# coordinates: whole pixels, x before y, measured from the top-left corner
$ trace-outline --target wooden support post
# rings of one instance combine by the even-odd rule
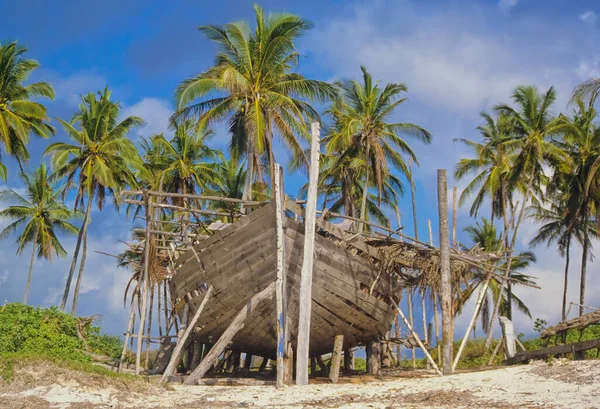
[[[414,324],[413,317],[412,301],[413,299],[412,294],[412,290],[408,288],[408,301],[408,305],[409,321],[411,328],[412,328]],[[411,346],[412,368],[415,369],[416,367],[416,351],[414,346]]]
[[[312,376],[315,376],[316,372],[316,366],[317,364],[316,357],[312,356],[314,357],[310,357],[310,371]]]
[[[354,359],[354,352],[352,348],[348,348],[344,350],[344,372],[347,373],[351,373],[353,372],[355,368]]]
[[[329,379],[333,384],[337,383],[339,376],[343,345],[344,339],[344,335],[337,335],[335,336],[331,362],[332,362],[329,373]]]
[[[314,246],[316,215],[317,198],[318,194],[317,189],[319,173],[320,127],[319,123],[315,122],[312,125],[311,158],[309,176],[309,183],[305,216],[305,236],[301,274],[300,281],[298,334],[297,343],[297,362],[296,385],[308,385],[308,368],[310,333],[311,318],[312,286],[312,279],[314,255]]]
[[[442,373],[429,353],[410,324],[402,312],[398,305],[394,300],[390,299],[394,306],[398,312],[399,316],[401,317],[405,324],[409,329],[409,330],[419,346],[423,351],[426,357],[429,362],[433,367],[438,375],[442,376]]]
[[[367,342],[366,349],[366,359],[367,373],[371,375],[379,375],[380,371],[380,343],[379,339],[374,339]]]
[[[143,339],[147,309],[147,301],[149,285],[149,275],[150,247],[151,236],[150,232],[151,228],[150,224],[151,216],[151,205],[148,196],[147,190],[143,190],[143,200],[145,208],[146,223],[145,240],[143,258],[144,260],[142,276],[142,281],[140,287],[140,291],[142,291],[142,302],[140,315],[136,353],[135,375],[140,375],[140,370],[142,350]]]
[[[513,324],[507,317],[501,316],[499,320],[501,326],[503,337],[505,341],[505,351],[508,360],[514,357],[516,353],[516,336]]]
[[[250,371],[252,367],[252,354],[248,353],[245,354],[244,364],[244,368],[246,371]]]
[[[442,366],[442,357],[439,333],[439,321],[438,314],[439,316],[438,299],[438,294],[432,288],[432,293],[434,313],[435,337],[436,346],[437,350],[437,358],[438,358],[437,362],[438,366]],[[430,246],[433,246],[433,236],[431,224],[431,220],[429,218],[428,220],[429,242]]]
[[[452,371],[455,370],[467,341],[475,323],[479,315],[480,310],[487,291],[491,276],[485,279],[485,281],[483,285],[480,289],[479,295],[476,303],[475,310],[472,317],[470,322],[466,330],[465,335],[462,340],[458,351],[455,357],[452,367]]]
[[[292,344],[288,342],[286,350],[286,357],[284,360],[284,366],[283,381],[285,385],[292,385],[293,381],[293,370],[294,370],[293,366],[294,360],[293,358],[294,354]]]
[[[264,357],[263,356],[261,364],[259,368],[259,373],[260,373],[264,372],[269,360],[268,358]]]
[[[273,282],[262,291],[254,295],[238,313],[216,343],[214,345],[200,364],[186,379],[185,384],[190,385],[195,384],[197,380],[203,377],[210,368],[218,356],[222,353],[233,338],[244,326],[244,322],[261,303],[266,300],[271,299],[275,290],[275,283]]]
[[[488,366],[492,365],[493,361],[494,361],[496,356],[500,349],[501,348],[503,347],[503,338],[501,337],[493,351],[488,362],[487,366]]]
[[[322,372],[326,372],[328,369],[328,368],[323,361],[322,357],[321,355],[317,355],[315,358],[320,368],[321,373]]]
[[[278,388],[283,388],[284,384],[284,358],[286,345],[285,344],[284,323],[285,319],[284,306],[284,244],[283,221],[283,211],[281,189],[280,185],[281,181],[280,175],[281,171],[279,164],[275,164],[274,175],[274,189],[273,196],[275,204],[276,224],[276,309],[277,331],[277,342],[276,361],[277,365],[276,376],[276,384]]]
[[[234,372],[240,369],[241,363],[241,352],[237,351],[235,351],[232,356],[231,372]]]
[[[147,370],[151,369],[150,368],[149,363],[150,345],[151,341],[150,341],[152,322],[153,315],[154,297],[154,287],[150,282],[150,301],[148,311],[148,318],[147,329],[146,334],[147,332],[147,337],[145,349],[145,360],[144,365]]]
[[[197,340],[193,340],[193,347],[192,360],[190,369],[193,370],[198,366],[201,360],[202,354],[202,350],[203,346],[201,342]]]
[[[127,348],[132,332],[134,328],[135,312],[135,307],[138,301],[139,297],[137,292],[134,292],[133,298],[131,304],[131,310],[127,330],[120,359],[118,370],[118,373],[122,371],[127,352]]]
[[[181,355],[185,349],[185,345],[187,340],[194,328],[199,318],[213,291],[213,286],[211,285],[207,291],[201,303],[189,324],[186,328],[187,320],[187,315],[189,315],[189,304],[186,304],[184,308],[184,319],[180,331],[183,332],[178,338],[176,347],[172,354],[170,361],[159,383],[165,382],[174,372],[181,358]]]
[[[452,295],[450,265],[449,240],[448,217],[447,186],[446,169],[438,169],[437,173],[438,181],[437,185],[438,197],[439,228],[440,232],[440,254],[441,288],[442,328],[443,358],[443,374],[452,374],[453,332]]]

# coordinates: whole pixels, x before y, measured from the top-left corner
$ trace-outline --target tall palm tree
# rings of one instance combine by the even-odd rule
[[[555,141],[555,145],[568,154],[568,158],[555,164],[552,181],[549,186],[559,202],[564,207],[565,221],[568,221],[567,230],[571,235],[575,231],[581,230],[581,241],[583,249],[581,267],[580,296],[580,314],[583,314],[583,306],[585,302],[585,296],[587,261],[590,256],[591,237],[596,235],[595,224],[589,222],[597,215],[600,208],[600,184],[598,171],[600,164],[600,128],[596,122],[598,114],[594,107],[597,95],[592,95],[587,103],[579,99],[575,101],[577,109],[572,118],[562,116],[557,119],[557,127],[561,134],[559,139]]]
[[[60,200],[58,188],[49,180],[46,166],[43,162],[31,175],[22,174],[21,177],[25,186],[26,194],[22,195],[12,190],[6,190],[0,191],[0,202],[11,205],[0,212],[0,218],[7,218],[13,220],[0,234],[1,239],[16,231],[22,230],[17,239],[17,255],[21,254],[27,244],[32,243],[32,253],[30,262],[27,282],[23,299],[23,303],[27,303],[28,295],[32,279],[33,264],[36,256],[52,261],[53,254],[59,257],[65,256],[66,253],[55,232],[76,233],[78,229],[67,221],[74,215]]]
[[[366,215],[367,200],[370,181],[369,169],[374,169],[374,179],[379,198],[381,198],[384,182],[390,174],[388,162],[406,176],[409,172],[402,154],[408,155],[417,163],[416,155],[403,137],[408,136],[416,138],[425,143],[430,143],[432,135],[422,127],[409,123],[388,122],[395,109],[407,99],[401,95],[407,91],[407,87],[402,83],[389,83],[382,90],[363,65],[361,69],[363,75],[361,82],[350,80],[341,81],[337,83],[341,91],[339,100],[330,108],[330,114],[336,123],[326,141],[326,149],[328,153],[342,152],[339,160],[344,160],[347,156],[363,159],[364,175],[360,216],[362,220]],[[362,231],[363,224],[359,224],[359,231]]]
[[[496,105],[495,109],[498,114],[506,116],[510,122],[511,130],[511,140],[517,144],[518,153],[515,157],[510,177],[514,189],[518,189],[523,197],[520,209],[514,209],[512,217],[517,217],[512,229],[512,237],[509,241],[508,228],[504,233],[504,244],[507,254],[507,264],[511,265],[512,254],[516,243],[517,234],[529,203],[542,196],[542,187],[546,184],[548,177],[544,170],[544,165],[551,165],[565,159],[565,153],[551,141],[551,136],[557,132],[556,121],[552,112],[552,106],[556,99],[555,88],[551,87],[541,95],[536,86],[520,86],[515,89],[512,96],[515,107],[503,103]],[[511,282],[507,282],[509,300],[512,295]],[[499,306],[495,306],[492,320],[496,319]],[[511,318],[511,302],[508,302],[508,317]]]
[[[246,177],[245,164],[240,159],[236,151],[230,151],[228,159],[222,152],[218,152],[218,160],[215,164],[215,177],[209,186],[207,192],[216,196],[240,199],[243,197],[243,193]],[[228,217],[228,222],[233,222],[235,213],[238,212],[238,205],[228,202],[219,202],[213,201],[208,204],[213,209],[223,212],[228,212],[232,215]]]
[[[303,163],[308,163],[301,146],[301,139],[308,140],[309,136],[306,121],[319,121],[319,115],[306,101],[325,101],[334,97],[336,92],[333,86],[324,82],[305,78],[294,71],[299,61],[299,55],[295,48],[295,41],[311,28],[311,24],[297,16],[287,13],[270,14],[267,18],[262,8],[255,4],[256,26],[252,32],[247,22],[233,22],[222,26],[206,25],[199,28],[208,39],[216,43],[219,48],[214,66],[179,85],[176,92],[178,107],[174,119],[196,118],[199,129],[206,129],[216,122],[227,121],[231,137],[231,147],[247,155],[247,178],[244,197],[249,198],[252,184],[262,156],[266,155],[272,180],[274,169],[273,139],[278,136],[295,157],[299,157]]]
[[[54,90],[50,84],[43,82],[38,82],[27,85],[23,84],[34,70],[39,67],[39,63],[31,59],[25,59],[24,55],[27,49],[14,42],[10,43],[0,43],[0,140],[6,153],[16,158],[20,166],[30,158],[27,149],[30,133],[45,138],[55,133],[54,128],[49,125],[45,105],[30,99],[40,97],[54,99]],[[7,180],[7,167],[2,164],[0,155],[0,179]]]
[[[131,116],[119,122],[120,104],[110,99],[111,93],[107,86],[103,92],[91,93],[84,96],[78,110],[70,122],[58,119],[75,144],[60,142],[51,144],[43,154],[51,157],[51,163],[57,178],[66,178],[65,193],[75,182],[77,187],[76,192],[75,208],[82,207],[87,198],[87,203],[83,222],[80,229],[60,308],[64,312],[82,241],[86,236],[93,200],[97,200],[98,209],[102,210],[107,196],[112,196],[116,200],[118,191],[127,186],[136,186],[135,169],[141,167],[142,162],[135,145],[128,137],[128,133],[137,126],[143,126],[142,118]],[[72,312],[74,315],[77,305],[79,288],[75,287]],[[79,274],[82,277],[87,251],[83,250]]]

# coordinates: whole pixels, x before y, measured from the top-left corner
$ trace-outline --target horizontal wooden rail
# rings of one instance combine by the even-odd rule
[[[564,354],[569,353],[574,353],[600,347],[600,338],[592,340],[584,341],[571,344],[559,345],[555,346],[532,351],[522,352],[518,353],[513,357],[502,362],[503,365],[510,365],[522,362],[526,362],[532,359],[544,358],[550,355]]]
[[[216,201],[234,203],[248,204],[252,205],[257,204],[265,204],[266,202],[246,200],[240,199],[223,197],[215,196],[197,195],[189,194],[173,193],[153,191],[149,191],[145,192],[150,196],[164,197],[183,198],[198,200]],[[138,190],[140,191],[125,191],[120,194],[123,196],[136,196],[143,195],[144,191]]]

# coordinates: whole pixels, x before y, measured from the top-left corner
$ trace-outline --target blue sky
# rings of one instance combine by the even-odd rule
[[[558,94],[555,112],[567,112],[566,103],[574,85],[592,76],[600,76],[600,59],[598,31],[600,8],[595,1],[488,0],[484,1],[263,1],[259,3],[268,11],[287,10],[312,21],[315,27],[297,44],[302,54],[300,70],[304,75],[325,80],[359,76],[362,63],[382,82],[406,82],[409,99],[396,113],[396,119],[416,123],[428,129],[435,137],[430,147],[413,142],[422,166],[416,170],[420,238],[427,236],[427,220],[431,218],[437,238],[437,223],[435,169],[449,168],[449,186],[465,187],[465,182],[454,183],[450,173],[456,161],[470,153],[452,140],[459,137],[476,138],[480,112],[509,99],[512,88],[529,83],[545,89],[554,84]],[[96,2],[71,1],[51,2],[42,0],[22,2],[0,0],[0,10],[4,17],[0,40],[17,40],[31,50],[28,55],[43,64],[31,79],[52,82],[58,97],[48,105],[50,115],[69,119],[78,104],[78,95],[110,85],[114,98],[123,102],[124,114],[142,115],[148,125],[131,137],[167,131],[167,120],[172,112],[172,92],[180,81],[212,65],[215,49],[196,29],[198,25],[253,18],[251,1],[208,2],[183,0],[176,2],[127,0]],[[93,252],[97,250],[117,254],[129,236],[130,224],[126,217],[117,215],[109,205],[102,213],[94,210],[90,234],[88,264],[78,313],[83,315],[102,314],[104,329],[115,334],[123,331],[127,315],[122,305],[122,294],[129,272],[117,269],[114,260]],[[563,262],[554,249],[537,248],[539,263],[528,271],[545,285],[542,291],[516,290],[531,307],[534,315],[555,323],[559,318]],[[61,295],[69,259],[49,263],[36,261],[30,302],[46,306],[56,303]],[[16,301],[22,298],[28,259],[14,256],[15,245],[5,240],[0,247],[0,300]],[[30,147],[33,166],[37,165],[48,142],[35,139]],[[593,292],[597,262],[591,264],[588,295],[591,305],[600,304],[600,296]],[[291,195],[305,182],[304,176],[287,174],[286,188]],[[400,203],[408,234],[413,234],[408,195]],[[3,187],[20,188],[16,165],[9,160],[10,178]],[[579,262],[574,262],[569,300],[576,301]],[[537,227],[528,221],[523,227],[520,243],[524,248]],[[515,318],[517,331],[531,333],[532,322],[523,317]],[[472,223],[466,208],[459,210],[458,230]],[[227,137],[220,129],[212,144],[225,147]],[[287,161],[281,147],[276,151],[279,162]],[[65,247],[72,250],[74,238],[64,238]],[[457,332],[465,326],[462,317],[457,324]],[[55,139],[65,138],[61,132]]]

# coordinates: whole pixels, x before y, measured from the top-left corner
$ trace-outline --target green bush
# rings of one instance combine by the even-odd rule
[[[90,359],[85,353],[86,348],[93,352],[114,357],[119,356],[122,344],[118,337],[100,334],[100,328],[91,326],[84,331],[87,337],[86,344],[77,336],[78,322],[76,318],[68,314],[60,312],[56,307],[46,308],[34,307],[18,303],[12,303],[0,308],[0,355],[12,354],[16,353],[33,356],[37,355],[87,363]]]

